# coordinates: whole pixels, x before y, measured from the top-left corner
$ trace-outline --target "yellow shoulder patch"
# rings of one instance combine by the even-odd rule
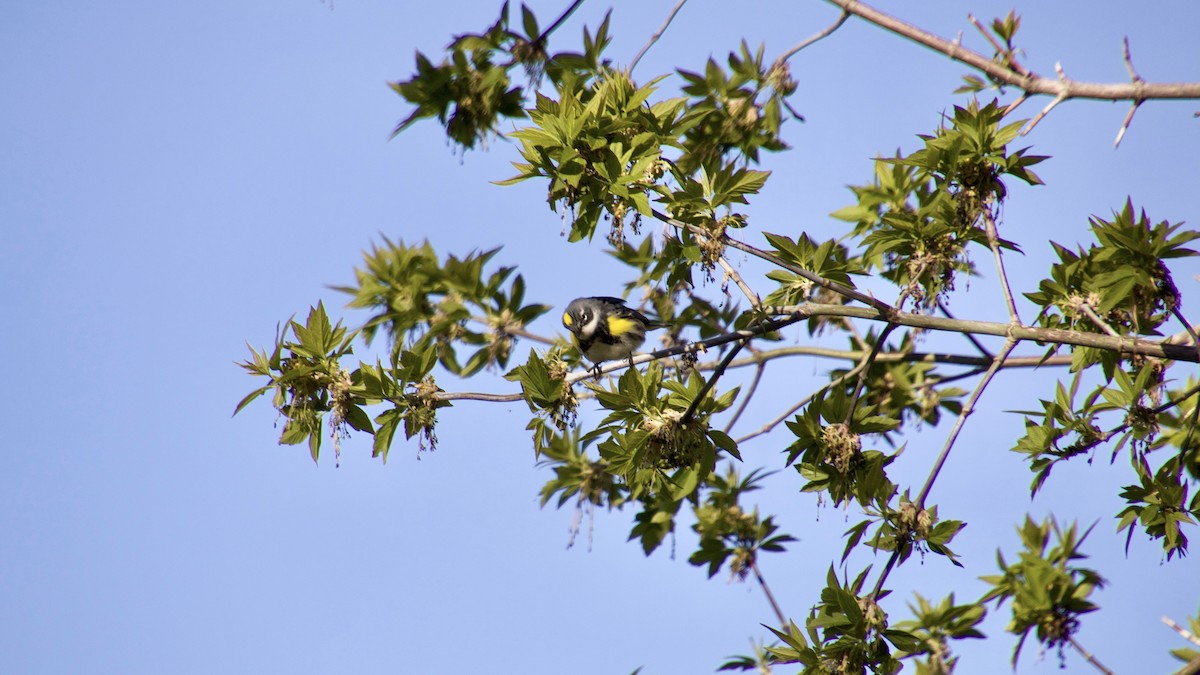
[[[628,318],[614,315],[610,315],[607,320],[609,333],[614,337],[618,337],[623,335],[634,329],[636,324],[635,320]]]

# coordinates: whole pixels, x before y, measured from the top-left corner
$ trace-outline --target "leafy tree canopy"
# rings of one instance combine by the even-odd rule
[[[408,133],[430,119],[464,152],[503,137],[515,170],[500,185],[534,181],[564,222],[568,242],[603,240],[628,272],[623,288],[632,302],[667,326],[663,348],[588,374],[575,344],[529,330],[552,306],[527,298],[525,279],[494,250],[443,255],[432,244],[382,240],[367,251],[351,285],[337,288],[370,317],[352,330],[331,318],[323,304],[281,325],[274,346],[254,351],[242,367],[263,382],[237,405],[238,410],[265,394],[283,417],[281,444],[306,444],[315,461],[326,444],[356,433],[372,436],[374,455],[386,461],[401,432],[424,448],[436,447],[438,423],[463,423],[450,408],[463,399],[526,402],[534,455],[549,472],[541,503],[630,511],[630,539],[652,554],[689,526],[687,561],[714,576],[722,572],[760,584],[776,616],[769,645],[723,664],[727,671],[790,665],[812,673],[953,672],[956,640],[985,637],[979,627],[987,611],[1010,613],[1014,665],[1027,639],[1054,651],[1072,647],[1103,672],[1103,654],[1092,655],[1075,638],[1105,580],[1081,552],[1093,528],[1013,513],[1023,550],[997,552],[997,569],[981,570],[982,597],[896,600],[886,586],[892,572],[917,560],[927,572],[962,563],[953,548],[967,523],[930,501],[943,467],[968,451],[957,441],[990,384],[1018,369],[1039,368],[1045,387],[1007,405],[1024,418],[1024,434],[974,450],[1018,452],[1031,471],[1030,493],[1071,488],[1053,481],[1054,468],[1099,457],[1130,466],[1121,512],[1096,516],[1131,542],[1147,538],[1161,545],[1164,565],[1185,557],[1199,510],[1197,338],[1173,272],[1200,234],[1127,197],[1051,243],[1057,260],[1038,280],[1010,278],[1007,262],[1030,245],[1005,238],[1004,206],[1016,185],[1040,186],[1037,167],[1046,160],[1022,140],[1056,105],[1077,97],[1121,101],[1131,106],[1117,143],[1140,105],[1168,98],[1200,98],[1200,84],[1156,84],[1139,78],[1126,51],[1130,82],[1099,84],[1039,76],[1023,66],[1016,13],[977,26],[992,50],[985,54],[931,35],[860,3],[830,0],[844,11],[833,25],[776,58],[744,41],[725,57],[649,77],[610,54],[610,21],[586,27],[572,52],[550,49],[577,1],[548,23],[526,7],[502,6],[498,20],[480,31],[455,36],[441,56],[417,53],[415,73],[391,87],[411,108],[394,133]],[[845,206],[830,214],[829,239],[798,231],[769,231],[756,222],[750,206],[766,190],[789,191],[761,167],[766,156],[790,149],[787,137],[803,118],[792,63],[798,53],[849,21],[868,21],[947,55],[969,69],[955,105],[910,150],[876,158],[853,183]],[[749,500],[771,472],[787,472],[795,488],[844,510],[851,522],[838,549],[802,552],[830,558],[824,588],[806,611],[789,616],[772,598],[758,562],[764,555],[800,555],[781,523],[787,514],[762,514]],[[756,398],[760,377],[800,353],[838,360],[817,390]],[[996,280],[1003,323],[951,317],[946,305],[980,274]],[[895,463],[911,444],[930,445],[923,481],[899,480]],[[781,413],[758,430],[734,433],[740,416],[751,406]],[[485,377],[501,372],[509,385],[488,379],[494,393],[451,391],[446,383]],[[932,331],[963,336],[959,351],[924,350]],[[745,443],[769,437],[777,454],[744,453]],[[373,362],[352,359],[356,345],[382,345]],[[812,338],[801,347],[784,343],[799,328]],[[987,348],[979,335],[1003,339],[999,349]],[[1051,104],[1028,115],[1039,95]],[[1194,651],[1180,650],[1179,659],[1197,663]]]

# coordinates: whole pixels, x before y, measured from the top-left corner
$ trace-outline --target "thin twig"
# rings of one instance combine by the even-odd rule
[[[1137,73],[1132,63],[1128,37],[1126,36],[1123,41],[1123,59],[1129,73],[1132,82],[1137,83],[1145,82],[1142,77]]]
[[[796,403],[783,413],[757,430],[734,440],[738,444],[764,434],[768,433],[798,410],[806,405],[823,392],[843,384],[851,378],[856,376],[862,366],[856,367],[828,383]]]
[[[556,19],[557,20],[541,33],[534,42],[535,45],[542,45],[549,36],[567,20],[573,12],[581,6],[584,0],[576,0],[564,11],[565,12]]]
[[[504,334],[522,338],[552,346],[558,342],[556,340],[548,337],[530,332],[522,328],[503,327],[498,327],[490,321],[487,317],[479,316],[472,316],[469,318],[473,321],[487,326],[493,330],[498,330]]]
[[[1007,65],[1020,75],[1025,76],[1029,76],[1030,72],[1016,60],[1011,51],[1002,47],[977,19],[973,14],[968,14],[968,19],[992,45],[998,54],[1007,56]]]
[[[986,367],[972,369],[958,374],[929,379],[928,386],[939,386],[974,377],[986,371]],[[1062,362],[1055,365],[1061,365],[1065,366],[1070,365],[1070,357],[1057,356],[1052,358]],[[1014,359],[1011,358],[1006,360],[1002,367],[1006,369],[1011,368],[1015,366]],[[1031,367],[1038,368],[1045,365],[1044,363],[1031,363]]]
[[[1103,665],[1093,654],[1088,651],[1072,636],[1069,639],[1070,644],[1083,656],[1086,661],[1092,665],[1098,670],[1105,675],[1116,675],[1113,671]]]
[[[1119,333],[1105,322],[1092,308],[1088,303],[1084,302],[1078,305],[1081,312],[1085,314],[1095,325],[1103,330],[1107,334],[1114,337],[1121,337]]]
[[[844,423],[848,425],[852,422],[858,404],[865,387],[870,368],[889,335],[899,325],[890,323],[881,330],[875,343],[861,363],[854,393],[847,411]]]
[[[631,74],[642,58],[648,51],[661,37],[665,32],[679,11],[680,11],[687,0],[679,0],[669,14],[663,23],[644,46],[640,50],[632,61],[628,69]]]
[[[1029,134],[1036,125],[1055,107],[1067,99],[1069,96],[1067,92],[1063,91],[1056,97],[1021,129],[1020,134],[1023,136]]]
[[[994,355],[973,335],[965,332],[964,336],[986,359],[987,357],[989,364]],[[937,307],[946,317],[953,319],[955,318],[943,302],[939,299],[937,302]]]
[[[1191,338],[1193,346],[1195,346],[1197,350],[1198,356],[1200,356],[1200,336],[1198,336],[1195,330],[1182,314],[1179,308],[1178,303],[1172,308],[1172,312],[1184,327],[1187,334]]]
[[[940,453],[915,502],[918,511],[924,508],[925,502],[932,487],[945,463],[952,448],[967,418],[974,412],[974,408],[982,393],[991,380],[1002,366],[1006,358],[1017,345],[1020,340],[1010,335],[992,365],[984,374],[982,378],[964,405]]]
[[[1137,100],[1132,103],[1128,112],[1119,130],[1114,142],[1114,148],[1118,148],[1124,136],[1128,130],[1130,124],[1136,111],[1143,101],[1141,100]]]
[[[787,61],[798,52],[818,41],[830,35],[838,29],[851,15],[849,11],[844,10],[838,19],[831,25],[797,44],[779,56],[775,62],[776,66],[781,65]]]
[[[692,354],[705,351],[709,348],[737,341],[741,341],[780,329],[808,318],[807,314],[800,312],[794,315],[758,324],[749,328],[732,332],[704,340],[634,356],[610,363],[598,369],[588,369],[568,376],[565,381],[569,385],[597,375],[610,373],[630,366],[684,354]],[[475,400],[495,402],[510,402],[523,400],[523,393],[507,394],[496,394],[476,392],[449,392],[441,391],[436,394],[437,400]]]
[[[1200,402],[1193,407],[1187,431],[1183,440],[1180,445],[1180,449],[1177,457],[1175,471],[1177,480],[1181,480],[1186,462],[1186,457],[1191,447],[1191,441],[1197,427],[1200,422]],[[1187,400],[1185,397],[1180,400]]]
[[[746,338],[732,347],[692,401],[679,420],[680,426],[685,425],[692,419],[700,404],[715,386],[716,382],[724,373],[729,363],[748,342],[750,338]]]
[[[990,210],[986,210],[984,214],[985,233],[995,261],[998,277],[1010,316],[1010,320],[1013,325],[1021,325],[1021,321],[1016,307],[1010,283],[1007,276],[1004,264],[995,220]]]
[[[728,435],[748,405],[749,402],[756,391],[766,367],[766,361],[760,361],[757,365],[753,378],[746,392],[732,416],[723,430]]]
[[[1002,114],[1002,117],[1006,117],[1028,99],[1028,94],[1023,93],[1011,103],[1006,106]]]
[[[856,325],[847,318],[843,318],[841,323],[852,336],[855,342],[862,348],[866,348],[866,342],[864,338]]]
[[[512,394],[496,394],[477,392],[439,392],[435,397],[439,400],[447,401],[458,400],[475,400],[489,402],[514,402],[524,400],[524,394],[519,392]]]
[[[723,256],[719,256],[718,261],[728,278],[732,279],[748,300],[752,307],[756,308],[761,305],[761,300],[757,294],[752,290],[740,275]]]
[[[770,590],[755,560],[750,561],[750,567],[754,574],[767,599],[780,623],[781,627],[787,625],[787,620],[781,609]]]
[[[1094,448],[1129,429],[1132,423],[1127,421],[1109,430],[1095,433],[1090,438],[1073,445],[1068,449],[1057,454],[1055,461],[1061,461],[1090,452]],[[1156,407],[1149,411],[1151,415],[1157,415],[1173,407],[1179,406],[1199,390],[1199,384],[1178,397]],[[1187,452],[1191,429],[1195,427],[1195,415],[1200,409],[1198,405],[1193,411],[1192,425],[1189,429],[1189,433],[1180,447],[1180,456]],[[1078,374],[1072,387],[1071,395],[1073,399],[1075,392],[1075,387],[1079,381]],[[1180,461],[1177,467],[1177,471],[1181,471],[1184,463]]]
[[[639,354],[627,359],[621,359],[595,369],[588,369],[570,376],[565,380],[569,385],[596,375],[618,371],[630,366],[684,354],[692,354],[705,352],[710,348],[737,341],[741,341],[775,331],[808,318],[808,314],[801,310],[784,318],[760,323],[745,329],[734,331],[708,339],[659,350],[646,354]]]
[[[901,553],[901,549],[898,545],[892,552],[873,589],[870,597],[873,601],[881,594],[883,585],[899,558]]]
[[[1189,642],[1197,646],[1200,646],[1200,637],[1199,637],[1180,625],[1170,618],[1166,616],[1163,616],[1161,621],[1174,630],[1182,637]]]
[[[1136,71],[1132,63],[1128,37],[1126,36],[1123,41],[1123,60],[1130,75],[1131,81],[1135,86],[1140,86],[1145,82]],[[1120,143],[1128,129],[1130,124],[1137,109],[1144,101],[1144,98],[1135,98],[1119,130],[1114,143],[1114,148],[1119,147]]]

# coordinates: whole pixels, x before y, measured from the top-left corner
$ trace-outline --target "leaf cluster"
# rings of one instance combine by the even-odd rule
[[[568,241],[591,240],[602,217],[612,220],[610,238],[616,245],[623,241],[623,228],[627,222],[636,230],[640,217],[651,215],[648,193],[666,172],[661,147],[673,144],[683,107],[681,98],[645,105],[654,91],[653,84],[637,87],[624,72],[606,69],[597,74],[596,82],[570,77],[564,81],[558,101],[539,94],[536,106],[529,114],[533,125],[510,134],[519,144],[524,162],[513,162],[519,174],[499,184],[506,185],[536,177],[548,178],[547,202],[556,210],[560,205],[574,214]]]
[[[441,262],[431,244],[407,245],[402,241],[394,242],[384,237],[384,245],[374,245],[364,256],[364,266],[355,270],[356,285],[333,287],[352,296],[348,307],[367,309],[373,313],[360,330],[369,343],[383,326],[391,339],[393,359],[403,350],[433,348],[440,364],[453,374],[465,377],[491,367],[505,367],[508,363],[516,336],[530,323],[551,309],[546,305],[524,303],[525,283],[521,275],[513,275],[514,267],[503,267],[485,275],[485,268],[500,249],[471,253],[463,258],[452,255]],[[464,363],[460,362],[458,350],[464,347],[474,350]]]
[[[789,148],[780,135],[785,110],[790,111],[799,121],[804,119],[792,110],[787,100],[797,89],[786,62],[765,63],[763,45],[752,53],[744,40],[738,53],[730,53],[727,58],[728,72],[710,57],[702,74],[681,69],[676,71],[684,83],[682,90],[688,97],[688,127],[682,144],[685,152],[678,159],[679,168],[686,174],[703,168],[714,170],[722,166],[731,154],[749,162],[757,162],[761,150],[776,152]]]
[[[1098,385],[1077,404],[1082,373],[1077,373],[1069,388],[1058,382],[1054,401],[1041,400],[1042,412],[1025,411],[1025,432],[1012,450],[1026,455],[1035,476],[1030,489],[1033,496],[1042,489],[1056,465],[1080,456],[1091,456],[1096,447],[1111,443],[1111,463],[1128,447],[1133,474],[1139,483],[1125,486],[1120,495],[1129,505],[1117,515],[1117,531],[1127,530],[1127,549],[1137,523],[1150,539],[1161,540],[1167,559],[1187,553],[1188,540],[1180,526],[1195,524],[1200,515],[1200,495],[1189,496],[1189,484],[1196,479],[1197,443],[1191,439],[1195,425],[1196,386],[1166,391],[1163,375],[1164,364],[1157,360],[1129,363],[1129,369],[1114,370],[1110,383]],[[1154,469],[1149,461],[1159,450],[1179,448]],[[1122,422],[1104,430],[1100,423],[1107,416],[1121,415]],[[1163,404],[1164,393],[1169,402]]]
[[[407,80],[393,82],[388,86],[416,108],[392,131],[393,138],[421,119],[436,117],[444,128],[448,137],[465,150],[497,133],[501,119],[524,119],[525,87],[513,85],[513,69],[523,69],[533,90],[545,74],[556,84],[569,76],[585,76],[602,66],[601,54],[609,42],[607,17],[594,37],[585,30],[583,38],[585,48],[582,53],[567,52],[552,54],[547,51],[548,32],[540,32],[536,15],[525,6],[521,7],[523,34],[514,29],[510,23],[509,4],[506,0],[496,22],[482,32],[459,35],[446,47],[446,59],[436,65],[420,51],[416,51],[416,72]]]
[[[953,115],[934,135],[918,135],[925,146],[907,155],[877,160],[874,184],[851,187],[858,202],[831,214],[836,218],[855,223],[854,234],[862,237],[864,265],[900,287],[902,299],[911,298],[918,306],[929,310],[953,290],[959,274],[975,274],[967,249],[970,244],[990,246],[986,233],[987,222],[996,223],[999,206],[1008,195],[1003,176],[1011,176],[1034,186],[1043,182],[1029,167],[1047,158],[1028,154],[1028,148],[1010,152],[1007,145],[1016,138],[1023,121],[1004,123],[1003,112],[997,100],[981,106],[974,102],[965,107],[955,106]],[[999,238],[998,247],[1016,250],[1016,244]]]
[[[917,604],[908,603],[914,619],[897,622],[895,626],[897,630],[905,631],[915,636],[921,643],[921,648],[911,653],[925,655],[923,659],[913,659],[917,675],[947,675],[953,672],[959,660],[950,649],[951,640],[980,639],[986,637],[977,627],[986,617],[986,609],[982,604],[972,603],[961,605],[956,604],[954,594],[949,595],[936,605],[917,593],[915,597]]]
[[[813,398],[802,413],[786,423],[796,438],[787,449],[787,465],[794,465],[798,473],[808,481],[801,489],[806,492],[820,492],[828,495],[836,506],[853,499],[863,506],[890,499],[897,487],[888,479],[885,468],[896,458],[879,450],[863,450],[863,437],[896,429],[901,424],[897,419],[875,414],[875,407],[868,405],[852,405],[853,399],[842,390],[831,390],[819,394]]]
[[[363,384],[340,366],[340,359],[351,353],[356,334],[348,332],[340,323],[331,324],[323,304],[311,308],[305,324],[290,319],[285,328],[277,331],[274,349],[258,351],[251,347],[251,358],[239,365],[251,375],[269,378],[269,383],[247,394],[235,407],[235,414],[261,395],[273,390],[272,404],[285,420],[279,443],[293,445],[307,441],[314,461],[318,458],[326,412],[330,414],[335,436],[344,424],[369,433],[373,430],[369,418],[361,408],[367,401]]]
[[[1051,241],[1059,260],[1051,269],[1051,277],[1040,282],[1038,291],[1025,294],[1027,298],[1041,308],[1037,320],[1040,325],[1051,328],[1113,333],[1125,336],[1154,336],[1179,306],[1181,297],[1165,260],[1197,255],[1184,245],[1200,237],[1200,231],[1180,230],[1182,223],[1172,224],[1164,220],[1153,224],[1144,211],[1136,212],[1130,199],[1109,221],[1093,215],[1089,222],[1096,242],[1087,248],[1079,247],[1075,251]],[[1075,369],[1101,362],[1111,377],[1114,360],[1092,351],[1083,351]]]
[[[1035,633],[1037,640],[1047,648],[1058,648],[1061,659],[1063,648],[1080,628],[1079,616],[1099,609],[1090,599],[1092,591],[1105,585],[1104,579],[1093,570],[1075,566],[1075,561],[1087,558],[1078,550],[1092,528],[1080,535],[1074,525],[1062,530],[1052,517],[1039,524],[1027,516],[1024,525],[1017,530],[1024,549],[1010,565],[1001,553],[997,551],[997,561],[1002,573],[980,578],[992,587],[981,599],[984,603],[995,599],[997,606],[1012,600],[1012,618],[1006,629],[1019,637],[1012,659],[1014,667],[1024,643],[1031,631]],[[1050,545],[1051,533],[1055,539],[1054,546]]]
[[[877,602],[890,594],[886,591],[863,595],[863,588],[870,568],[865,569],[852,581],[839,579],[834,569],[830,567],[820,601],[812,610],[803,631],[791,621],[785,630],[770,628],[783,645],[767,648],[778,662],[804,664],[804,673],[896,673],[903,667],[895,651],[912,653],[920,650],[921,642],[918,636],[909,631],[889,626],[888,616]]]
[[[796,540],[787,534],[776,534],[779,529],[771,516],[761,517],[757,508],[747,510],[738,502],[743,495],[761,489],[761,482],[769,473],[754,469],[743,478],[731,464],[723,475],[714,475],[709,482],[710,489],[703,502],[694,509],[696,522],[693,527],[700,537],[697,549],[689,558],[690,563],[697,566],[708,566],[708,576],[712,578],[728,561],[731,576],[744,580],[749,572],[754,568],[760,551],[781,552],[785,550],[784,544]]]

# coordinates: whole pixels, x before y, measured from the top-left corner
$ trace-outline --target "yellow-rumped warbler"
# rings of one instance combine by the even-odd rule
[[[598,376],[600,363],[611,360],[628,359],[632,362],[632,353],[646,341],[646,330],[663,327],[658,323],[650,320],[639,312],[626,306],[624,301],[618,298],[601,296],[574,299],[568,306],[563,316],[563,325],[571,332],[575,342],[583,355],[594,364],[593,370]]]

